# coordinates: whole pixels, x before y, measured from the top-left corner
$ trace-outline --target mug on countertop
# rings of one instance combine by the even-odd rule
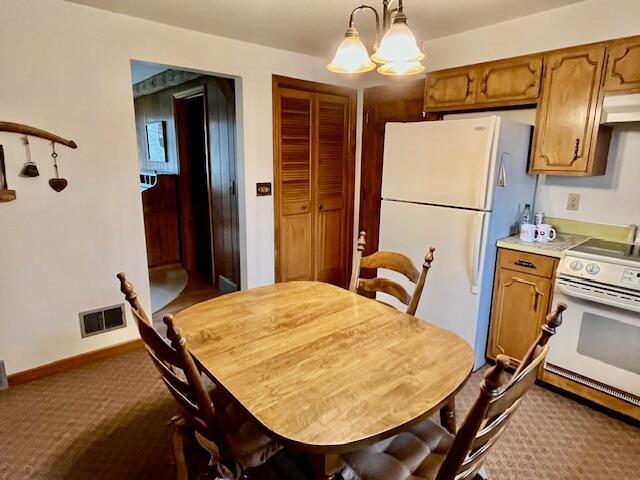
[[[537,227],[532,224],[524,223],[520,225],[520,240],[527,242],[534,242],[537,240],[539,233]]]
[[[536,227],[538,233],[536,241],[541,243],[545,243],[551,241],[552,241],[556,238],[557,234],[554,228],[549,224],[542,224]]]

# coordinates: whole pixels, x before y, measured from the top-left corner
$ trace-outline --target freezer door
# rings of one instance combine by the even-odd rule
[[[494,160],[495,154],[494,139],[500,118],[493,116],[474,119],[450,120],[436,122],[390,123],[386,124],[383,167],[382,198],[431,204],[456,206],[463,208],[484,209],[489,201],[487,188],[494,174]]]
[[[476,338],[479,333],[477,327],[481,297],[477,292],[483,285],[486,244],[486,233],[490,219],[490,214],[475,211],[390,201],[382,201],[379,249],[401,252],[410,257],[420,270],[426,252],[431,245],[436,248],[434,261],[428,275],[420,304],[416,313],[417,317],[454,332],[467,341],[472,348],[476,349],[478,366],[484,363],[484,347],[483,343],[476,348]],[[400,275],[383,269],[377,275],[395,279],[412,293],[414,285]],[[386,294],[378,294],[379,299],[405,310],[405,306]]]

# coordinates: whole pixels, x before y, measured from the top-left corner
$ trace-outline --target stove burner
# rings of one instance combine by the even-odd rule
[[[611,258],[621,259],[640,263],[640,245],[629,244],[596,239],[590,239],[577,246],[570,248],[568,251],[579,252]]]

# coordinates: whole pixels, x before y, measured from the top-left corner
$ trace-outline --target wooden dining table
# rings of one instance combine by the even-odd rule
[[[473,352],[469,345],[454,333],[394,309],[387,305],[326,283],[297,281],[272,285],[233,293],[197,304],[180,312],[175,319],[187,340],[189,349],[208,375],[231,395],[261,425],[265,432],[286,446],[309,454],[318,478],[329,479],[340,466],[339,455],[385,438],[440,411],[442,420],[449,430],[455,430],[453,398],[464,384],[473,367]]]

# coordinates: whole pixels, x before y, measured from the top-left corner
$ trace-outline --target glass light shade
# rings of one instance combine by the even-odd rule
[[[380,74],[392,76],[401,76],[412,75],[424,72],[426,68],[418,61],[403,61],[401,62],[390,62],[380,66],[377,70]]]
[[[392,25],[385,34],[381,42],[380,46],[371,58],[375,62],[384,64],[388,63],[420,61],[424,58],[424,54],[419,49],[414,35],[408,27],[405,22],[399,21],[392,24]]]
[[[355,28],[351,27],[347,30],[345,38],[338,47],[331,63],[327,67],[328,70],[336,73],[362,73],[370,71],[374,69],[375,65],[371,60],[364,44],[360,41],[359,36]]]

